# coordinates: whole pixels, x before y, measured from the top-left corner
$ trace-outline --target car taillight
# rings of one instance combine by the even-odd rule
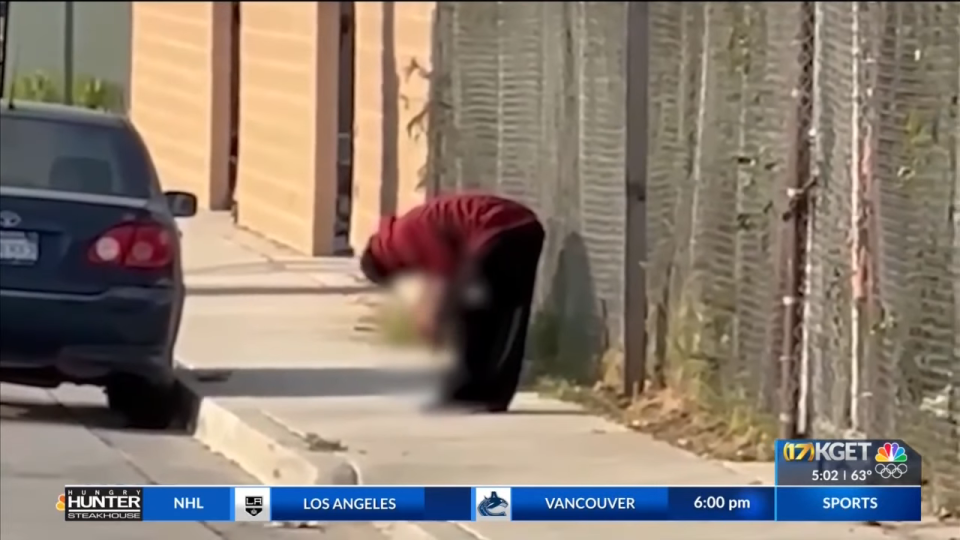
[[[173,259],[173,243],[172,232],[162,225],[151,223],[131,223],[118,226],[109,230],[100,236],[89,249],[88,256],[90,262],[97,264],[112,264],[132,268],[155,269],[169,265]]]

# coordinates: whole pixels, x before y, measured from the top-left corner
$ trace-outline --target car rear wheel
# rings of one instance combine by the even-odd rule
[[[125,417],[132,428],[143,429],[160,430],[170,427],[176,415],[177,409],[175,385],[161,385],[141,377],[124,375],[116,377],[107,384],[106,391],[109,408]]]

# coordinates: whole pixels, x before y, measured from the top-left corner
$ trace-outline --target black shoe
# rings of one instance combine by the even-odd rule
[[[509,403],[487,403],[483,405],[485,406],[486,412],[497,414],[504,413],[508,412],[509,407]]]
[[[423,411],[428,413],[451,414],[471,414],[487,412],[485,404],[467,401],[442,399],[428,403],[423,407]]]
[[[428,412],[439,412],[458,413],[475,414],[482,413],[499,414],[506,413],[509,408],[509,404],[494,402],[459,400],[443,400],[428,404],[424,409]]]

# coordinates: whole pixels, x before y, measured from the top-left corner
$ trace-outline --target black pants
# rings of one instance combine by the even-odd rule
[[[450,309],[456,365],[445,387],[443,398],[449,403],[479,406],[492,412],[506,411],[516,392],[520,381],[525,351],[525,346],[539,260],[544,240],[544,229],[538,222],[505,231],[489,241],[483,249],[466,263],[451,288]]]

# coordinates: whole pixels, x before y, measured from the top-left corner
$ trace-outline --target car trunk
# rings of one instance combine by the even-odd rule
[[[5,290],[91,295],[119,286],[148,286],[157,284],[170,278],[170,270],[129,269],[119,265],[97,264],[90,262],[88,254],[91,247],[104,232],[122,223],[148,219],[152,213],[146,208],[146,201],[141,205],[136,200],[63,193],[50,193],[50,197],[0,195],[0,268],[0,287]]]

